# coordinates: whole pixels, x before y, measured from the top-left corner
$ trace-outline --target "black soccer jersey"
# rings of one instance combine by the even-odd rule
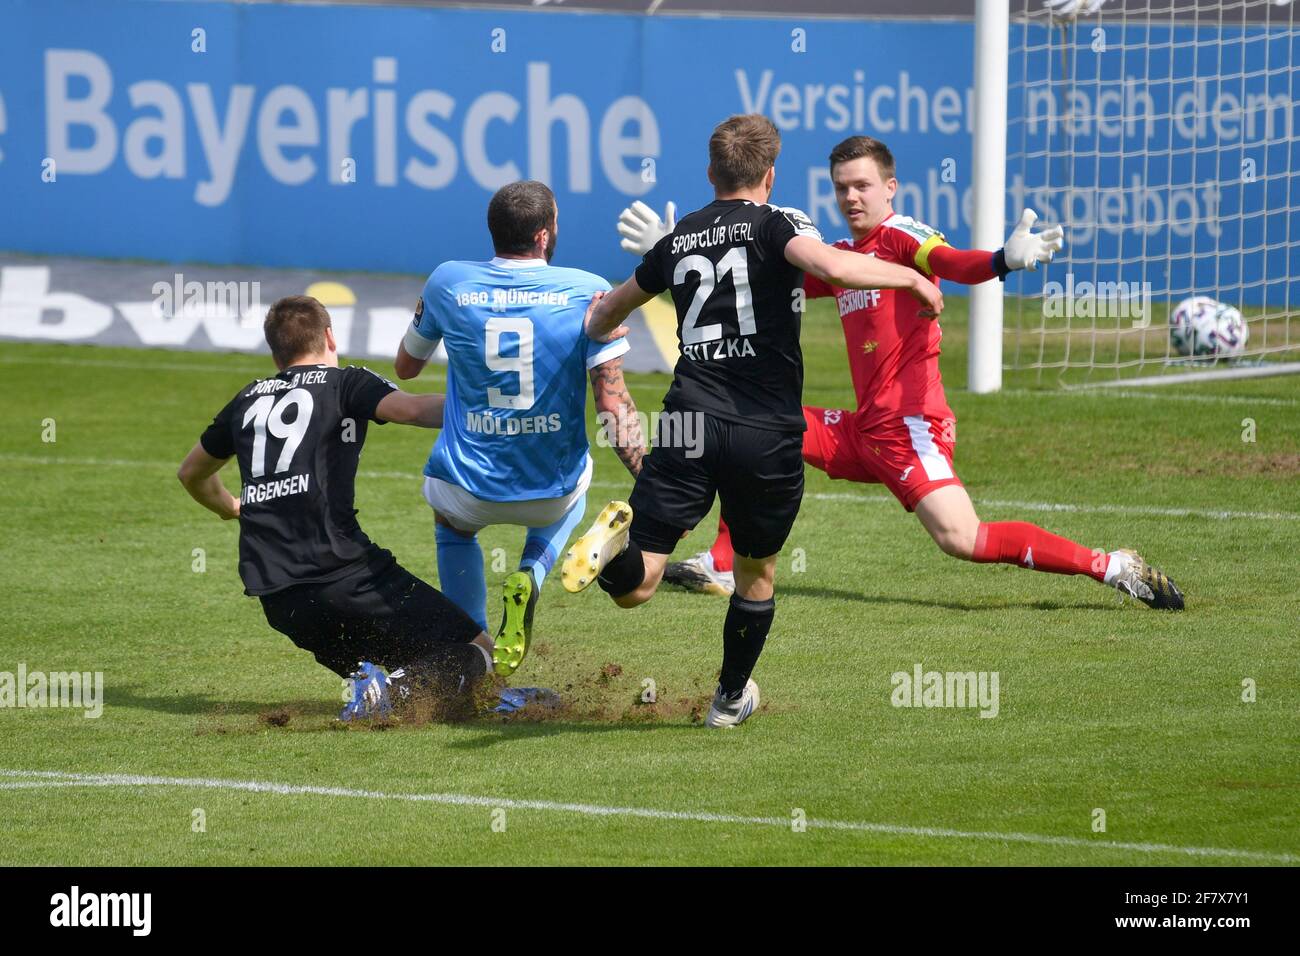
[[[379,402],[397,387],[363,367],[293,366],[271,378],[258,380],[243,388],[216,417],[199,440],[208,454],[219,459],[237,455],[241,478],[239,568],[247,595],[266,595],[296,584],[333,580],[381,552],[359,527],[354,506],[354,481],[362,446]]]
[[[822,239],[810,220],[799,210],[732,199],[718,200],[680,220],[674,231],[648,252],[636,272],[637,284],[646,292],[658,293],[670,288],[677,314],[680,355],[664,405],[669,410],[696,411],[751,426],[784,431],[802,431],[805,427],[801,406],[803,367],[799,340],[802,303],[802,273],[784,258],[785,245],[798,234]]]

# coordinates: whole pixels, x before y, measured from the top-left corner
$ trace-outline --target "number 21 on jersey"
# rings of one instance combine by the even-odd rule
[[[683,345],[691,345],[718,340],[722,337],[722,323],[715,323],[704,326],[697,325],[700,315],[716,286],[731,272],[733,278],[735,307],[739,335],[745,336],[757,333],[752,296],[749,284],[746,249],[742,245],[730,249],[718,262],[716,268],[710,259],[702,255],[690,255],[679,260],[674,270],[673,283],[681,286],[691,273],[699,274],[699,285],[682,323],[681,338]]]

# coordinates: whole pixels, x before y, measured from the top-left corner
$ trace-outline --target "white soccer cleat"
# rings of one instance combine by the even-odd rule
[[[565,589],[572,593],[580,592],[594,582],[606,565],[626,549],[633,510],[625,501],[611,501],[602,510],[589,530],[575,542],[566,554],[561,571],[561,580]]]
[[[665,568],[663,579],[665,583],[679,587],[692,592],[723,596],[731,596],[735,591],[734,573],[730,571],[723,572],[716,569],[711,551],[702,551],[682,561],[669,563]]]
[[[711,707],[705,721],[706,726],[716,728],[731,728],[743,722],[754,713],[760,704],[760,695],[758,685],[750,678],[740,693],[733,697],[724,696],[720,687],[715,693]]]

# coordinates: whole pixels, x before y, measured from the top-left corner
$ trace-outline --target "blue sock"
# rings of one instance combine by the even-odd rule
[[[539,590],[572,532],[581,520],[585,512],[585,494],[557,521],[548,526],[539,528],[529,528],[519,568],[530,571]]]
[[[485,574],[483,556],[477,536],[466,537],[440,524],[435,527],[440,590],[483,629],[487,631]]]

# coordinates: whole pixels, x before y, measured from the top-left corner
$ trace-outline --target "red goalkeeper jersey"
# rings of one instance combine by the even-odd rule
[[[804,281],[805,294],[811,298],[835,296],[841,317],[858,407],[859,428],[868,428],[881,422],[911,415],[924,415],[939,419],[954,419],[944,393],[939,366],[941,331],[938,321],[918,314],[923,305],[903,289],[858,290],[835,287],[808,274]],[[941,233],[908,217],[893,214],[856,243],[844,239],[833,245],[917,269],[937,281],[929,257],[937,249],[953,252]],[[990,265],[985,279],[994,274]]]

